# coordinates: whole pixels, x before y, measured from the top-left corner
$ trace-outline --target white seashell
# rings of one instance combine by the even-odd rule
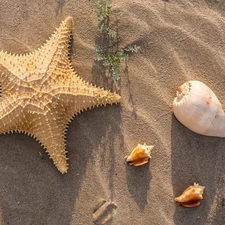
[[[199,81],[189,81],[178,87],[177,94],[173,102],[173,110],[174,114],[179,121],[185,126],[192,131],[202,135],[210,136],[225,137],[225,114],[221,104],[212,90],[207,86],[203,83]]]

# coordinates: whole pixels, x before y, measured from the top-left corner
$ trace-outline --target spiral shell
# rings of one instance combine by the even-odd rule
[[[151,158],[151,150],[152,150],[154,146],[152,146],[146,145],[144,142],[144,145],[142,145],[138,144],[138,145],[131,153],[128,157],[125,157],[126,161],[131,165],[136,166],[140,166],[148,162],[148,159]]]
[[[185,207],[194,207],[200,205],[200,200],[203,199],[203,195],[202,197],[205,187],[200,185],[196,183],[195,182],[193,186],[189,186],[181,195],[175,198],[175,201],[179,204],[180,204]]]
[[[174,114],[179,121],[185,126],[192,131],[202,135],[211,136],[225,137],[225,116],[224,111],[221,104],[216,96],[212,90],[207,86],[203,83],[199,81],[189,81],[178,87],[177,93],[175,98],[173,102],[173,110]]]

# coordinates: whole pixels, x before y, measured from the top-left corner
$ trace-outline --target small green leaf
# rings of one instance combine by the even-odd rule
[[[44,159],[44,157],[42,153],[40,152],[38,152],[40,159]]]
[[[125,48],[125,51],[129,52],[133,52],[137,53],[140,49],[142,47],[138,46],[134,45],[135,46],[127,46],[129,47]]]
[[[128,54],[124,54],[121,56],[121,60],[128,60],[129,57]]]
[[[98,61],[106,60],[105,59],[105,55],[103,54],[97,53],[94,55],[94,59]]]
[[[110,38],[114,38],[116,34],[115,31],[111,30],[109,30],[108,34]]]
[[[112,76],[113,80],[114,80],[118,81],[120,78],[119,70],[114,70],[112,74]]]
[[[121,17],[123,14],[120,10],[117,14],[118,17]]]
[[[98,23],[98,28],[101,29],[105,26],[105,22],[106,21],[102,20]]]
[[[94,47],[94,51],[99,52],[101,50],[100,46],[96,45]]]
[[[108,5],[109,1],[110,0],[103,0],[104,4],[107,5]]]

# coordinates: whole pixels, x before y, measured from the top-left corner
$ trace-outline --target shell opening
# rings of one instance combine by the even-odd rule
[[[185,82],[185,83],[177,88],[176,98],[175,96],[174,100],[173,105],[176,106],[182,103],[184,99],[186,99],[188,96],[190,92],[191,87],[191,83],[189,82]]]

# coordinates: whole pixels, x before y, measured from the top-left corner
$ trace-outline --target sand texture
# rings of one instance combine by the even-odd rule
[[[108,77],[104,67],[93,59],[94,53],[94,45],[99,42],[101,34],[97,27],[97,16],[88,0],[71,1],[59,0],[24,1],[20,0],[0,0],[0,50],[20,54],[28,53],[37,49],[44,43],[67,16],[74,17],[74,30],[70,53],[73,66],[80,77],[96,85],[119,93],[122,98],[121,104],[91,109],[76,116],[69,126],[67,134],[67,146],[69,162],[69,172],[63,175],[59,173],[39,143],[27,135],[14,133],[0,136],[0,225],[89,225],[93,224],[120,225],[209,225],[225,225],[225,210],[222,206],[222,200],[225,196],[225,139],[198,135],[189,130],[177,121],[172,112],[172,103],[178,86],[189,80],[198,80],[204,82],[215,92],[221,103],[225,103],[225,1],[219,0],[164,0],[136,0],[110,1],[113,9],[123,12],[118,25],[118,30],[121,37],[120,48],[135,44],[141,46],[140,53],[132,55],[127,63],[121,64],[121,78],[116,86]],[[206,187],[201,205],[195,208],[185,208],[175,203],[174,198],[181,194],[183,190],[196,182]],[[126,164],[124,158],[139,144],[154,145],[149,163],[138,168]]]

